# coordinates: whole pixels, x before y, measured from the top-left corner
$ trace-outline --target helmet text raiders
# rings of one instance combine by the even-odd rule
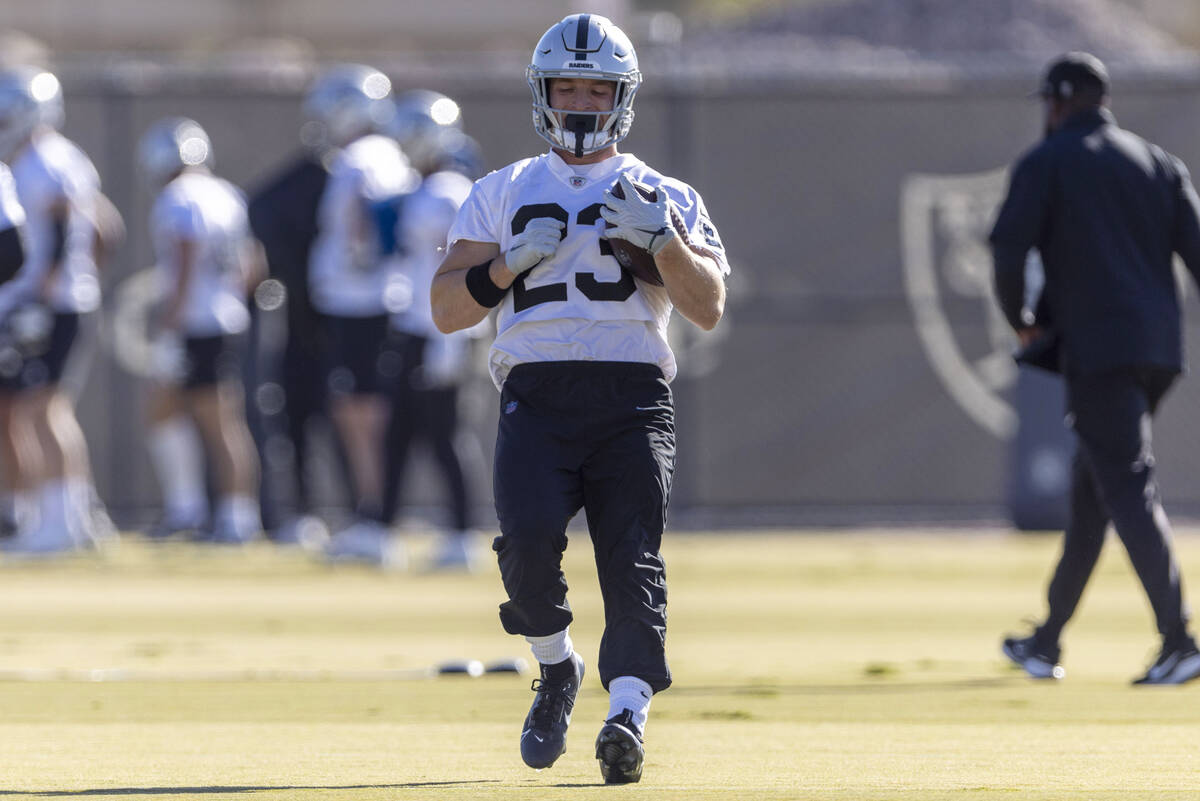
[[[572,151],[577,157],[596,152],[621,141],[628,135],[634,115],[632,104],[642,79],[634,49],[628,37],[606,17],[592,14],[574,14],[566,17],[547,31],[536,45],[526,75],[533,97],[533,124],[537,133],[554,147]],[[549,101],[549,81],[553,77],[612,81],[615,85],[614,104],[611,112],[568,112],[552,110]]]

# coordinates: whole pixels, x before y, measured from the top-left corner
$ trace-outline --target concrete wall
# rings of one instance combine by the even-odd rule
[[[981,242],[1003,183],[1002,170],[1039,135],[1039,108],[1023,98],[1029,79],[895,86],[743,81],[700,86],[673,79],[650,80],[638,99],[637,120],[625,148],[699,188],[724,236],[733,266],[728,317],[713,335],[700,336],[680,326],[681,375],[676,384],[681,432],[676,508],[681,520],[733,519],[766,507],[785,520],[829,520],[845,513],[883,518],[896,514],[996,515],[1002,513],[1013,413],[1009,399],[1015,377],[986,289],[989,269]],[[299,95],[293,90],[230,88],[215,77],[140,89],[83,75],[66,75],[69,133],[94,155],[109,192],[127,216],[131,235],[109,280],[110,286],[151,261],[144,225],[149,196],[132,171],[132,141],[152,120],[165,113],[185,113],[201,121],[212,135],[220,173],[251,188],[284,160],[296,141]],[[140,448],[140,407],[134,379],[106,358],[94,369],[81,406],[104,494],[118,509],[137,511],[152,505],[157,493]],[[469,131],[479,138],[492,168],[543,149],[530,127],[528,93],[518,72],[432,85],[460,99]],[[1129,84],[1118,77],[1115,111],[1123,123],[1200,166],[1200,78],[1188,76]],[[1200,382],[1185,378],[1161,413],[1157,442],[1168,506],[1200,511],[1200,428],[1193,413],[1200,405]],[[496,402],[495,390],[481,377],[466,404],[481,447],[476,479],[486,485]],[[427,505],[438,490],[422,477],[408,497],[415,505]],[[1190,300],[1192,353],[1200,346],[1200,312]],[[412,76],[394,75],[401,90]]]

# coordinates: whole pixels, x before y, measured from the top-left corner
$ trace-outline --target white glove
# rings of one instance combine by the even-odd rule
[[[505,254],[505,261],[508,268],[515,276],[524,273],[555,253],[562,239],[562,232],[565,228],[565,223],[557,219],[548,217],[539,217],[529,221],[523,231],[514,238],[509,249]]]
[[[607,238],[623,239],[656,255],[678,234],[672,223],[671,203],[662,189],[657,190],[657,201],[646,200],[634,186],[628,175],[622,174],[619,179],[625,198],[617,198],[610,189],[605,192],[604,205],[600,210],[602,218],[617,227],[606,229]]]

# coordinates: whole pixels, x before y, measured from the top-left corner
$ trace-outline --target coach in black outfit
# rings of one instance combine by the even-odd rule
[[[1159,497],[1151,448],[1150,419],[1182,367],[1181,316],[1172,266],[1172,252],[1180,255],[1194,278],[1200,278],[1200,203],[1182,161],[1118,126],[1107,106],[1109,79],[1103,63],[1087,53],[1069,53],[1051,63],[1039,92],[1046,110],[1046,138],[1018,161],[991,237],[998,302],[1027,352],[1053,353],[1052,365],[1065,375],[1069,423],[1079,438],[1072,474],[1070,514],[1061,557],[1048,590],[1049,616],[1028,638],[1007,637],[1003,652],[1032,676],[1061,678],[1059,637],[1074,611],[1099,556],[1108,523],[1112,522],[1148,595],[1162,639],[1161,654],[1137,684],[1179,684],[1200,676],[1200,654],[1190,633],[1177,564],[1172,555],[1169,524]],[[1039,249],[1045,268],[1045,289],[1035,314],[1024,306],[1025,257],[1032,248]]]

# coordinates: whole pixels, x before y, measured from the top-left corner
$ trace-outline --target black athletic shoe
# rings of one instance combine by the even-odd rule
[[[1192,680],[1200,676],[1200,651],[1193,640],[1189,638],[1186,642],[1175,646],[1164,646],[1156,660],[1143,676],[1133,681],[1134,685],[1178,685]]]
[[[1061,653],[1058,647],[1049,649],[1037,643],[1035,635],[1025,637],[1008,636],[1003,640],[1002,651],[1014,664],[1020,667],[1030,676],[1037,679],[1054,679],[1059,680],[1065,677],[1065,671],[1059,663]]]
[[[606,784],[636,783],[641,779],[645,753],[641,733],[633,721],[632,712],[627,709],[607,720],[596,739],[596,757],[599,762],[601,772]]]
[[[585,672],[584,663],[578,655],[573,653],[569,659],[556,665],[541,665],[541,678],[533,681],[531,687],[537,694],[524,723],[520,744],[522,758],[527,765],[536,769],[549,768],[566,751],[566,735],[576,697]]]

